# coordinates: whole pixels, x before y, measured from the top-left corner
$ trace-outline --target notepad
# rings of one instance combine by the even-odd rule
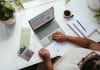
[[[29,61],[33,55],[35,53],[33,51],[28,48],[24,47],[22,49],[21,47],[19,51],[18,52],[18,56],[19,56],[27,61]]]
[[[73,31],[74,32],[79,36],[82,37],[87,37],[91,35],[97,28],[96,27],[94,23],[93,25],[93,21],[92,23],[89,19],[83,17],[81,18],[75,18],[71,20],[68,24],[68,25]],[[84,19],[83,20],[83,18],[84,18]]]

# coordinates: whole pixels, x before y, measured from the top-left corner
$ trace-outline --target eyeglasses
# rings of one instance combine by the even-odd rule
[[[77,64],[80,69],[82,69],[82,65],[84,65],[86,61],[92,59],[95,55],[99,55],[97,53],[93,51],[93,52],[90,53],[85,57]]]

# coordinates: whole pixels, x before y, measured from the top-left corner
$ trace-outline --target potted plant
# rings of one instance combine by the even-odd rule
[[[96,17],[100,24],[100,0],[94,0],[96,1],[92,0],[88,0],[88,3],[87,4],[90,9],[95,12],[95,16],[93,17]]]
[[[9,24],[10,23],[11,25],[13,20],[14,22],[13,18],[14,20],[14,12],[15,10],[11,4],[5,0],[1,0],[0,3],[0,21],[1,19],[2,23]],[[4,22],[3,23],[3,21],[4,21]]]
[[[6,24],[14,24],[15,23],[15,19],[14,15],[15,9],[12,4],[8,1],[6,0],[0,0],[0,22]],[[21,0],[11,0],[15,2],[16,6],[18,6],[20,8],[24,8],[20,1]]]

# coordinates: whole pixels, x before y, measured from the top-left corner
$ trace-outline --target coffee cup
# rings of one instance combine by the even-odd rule
[[[70,18],[74,16],[72,15],[70,10],[65,10],[64,13],[64,17],[66,18]]]

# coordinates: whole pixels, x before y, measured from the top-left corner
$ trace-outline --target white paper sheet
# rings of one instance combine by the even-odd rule
[[[55,42],[53,43],[47,47],[46,47],[50,52],[52,57],[59,56],[63,56],[64,54],[72,49],[72,45],[66,42],[61,43],[57,42]]]

